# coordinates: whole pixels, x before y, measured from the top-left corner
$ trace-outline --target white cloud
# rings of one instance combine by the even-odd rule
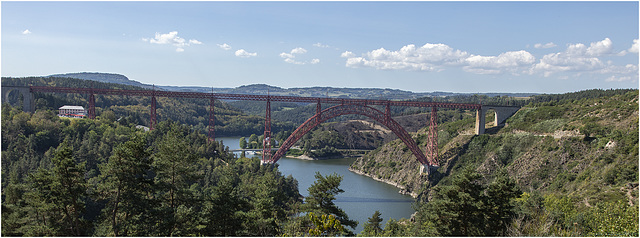
[[[608,38],[603,39],[605,40],[591,43],[589,47],[581,43],[575,44],[569,44],[566,50],[562,52],[548,54],[543,56],[539,63],[534,65],[531,69],[530,73],[542,73],[546,77],[558,72],[574,71],[578,72],[602,70],[608,66],[597,57],[613,55],[613,46],[612,41]]]
[[[403,47],[397,51],[392,51],[382,48],[368,52],[362,57],[354,57],[354,53],[347,51],[340,56],[348,58],[346,65],[348,67],[370,67],[378,69],[393,70],[409,70],[432,71],[441,71],[443,66],[458,65],[462,64],[469,54],[459,50],[455,50],[448,46],[443,44],[428,44],[418,48],[412,44]]]
[[[240,49],[235,52],[235,55],[242,58],[246,58],[253,57],[257,56],[257,53],[251,53],[244,50],[245,49]]]
[[[589,48],[584,44],[569,44],[566,50],[562,52],[548,54],[543,56],[538,63],[533,65],[530,70],[530,74],[540,73],[546,77],[548,77],[554,74],[563,72],[570,73],[574,73],[578,78],[586,73],[605,75],[609,76],[604,80],[608,82],[634,81],[638,81],[638,65],[630,64],[623,66],[614,65],[613,61],[610,60],[606,61],[602,59],[603,57],[622,56],[626,54],[627,50],[622,51],[618,53],[614,52],[613,43],[609,38],[605,38],[604,40],[590,43]],[[633,46],[628,51],[633,53]],[[637,40],[634,40],[634,44],[637,44]]]
[[[225,43],[224,44],[220,45],[222,44],[217,44],[220,48],[224,50],[229,50],[233,48],[229,45]]]
[[[634,39],[633,42],[632,46],[627,50],[628,52],[635,53],[639,53],[639,39]]]
[[[308,64],[307,63],[306,61],[299,61],[293,60],[297,57],[295,56],[307,53],[307,50],[303,48],[299,47],[298,47],[291,50],[290,53],[283,52],[279,54],[279,56],[285,59],[283,60],[288,63],[300,65]],[[312,59],[310,63],[315,64],[319,63],[319,59]]]
[[[295,58],[295,56],[289,53],[284,53],[284,52],[279,55],[279,56],[283,58]]]
[[[156,32],[155,37],[151,39],[147,38],[143,38],[142,40],[153,44],[170,44],[176,47],[176,52],[182,52],[184,51],[184,47],[190,46],[192,44],[197,44],[198,45],[203,43],[199,41],[194,39],[187,41],[183,38],[179,37],[177,31],[173,31],[165,34],[163,34]]]
[[[290,58],[286,58],[284,61],[288,63],[300,65],[304,65],[306,63],[302,62],[296,61],[294,59]]]
[[[352,58],[356,56],[353,52],[347,51],[343,52],[341,55],[341,57],[346,58]]]
[[[313,46],[321,48],[327,48],[331,47],[329,45],[325,45],[320,43],[316,43],[314,44],[313,45]]]
[[[29,30],[27,29],[22,32],[23,35],[27,35],[33,33]]]
[[[518,74],[525,71],[523,67],[528,67],[535,63],[535,57],[527,51],[522,50],[520,51],[513,51],[503,53],[498,56],[485,56],[473,55],[467,58],[465,62],[469,65],[462,67],[466,71],[481,74],[499,74],[508,71],[514,74]]]
[[[627,51],[619,52],[615,51],[611,39],[605,39],[587,44],[580,43],[567,45],[565,50],[540,56],[536,56],[524,50],[504,52],[496,56],[487,56],[471,54],[465,51],[454,49],[444,44],[426,44],[422,47],[418,47],[412,44],[402,47],[398,50],[389,50],[381,48],[367,52],[359,56],[350,51],[345,51],[339,56],[346,59],[345,66],[355,68],[372,68],[384,70],[400,70],[438,72],[450,68],[458,68],[470,73],[479,74],[501,74],[508,73],[513,75],[530,74],[538,74],[548,77],[554,74],[559,74],[557,78],[581,77],[587,74],[605,76],[609,82],[616,81],[638,81],[638,64],[628,64],[624,66],[616,66],[613,60],[607,60],[607,57],[616,57]],[[535,48],[551,48],[557,46],[551,42],[544,44],[536,44]],[[638,53],[638,40],[636,39],[633,46],[627,50],[630,52]]]
[[[603,41],[595,42],[591,43],[590,47],[586,49],[586,55],[596,57],[612,54],[613,50],[613,46],[612,42],[609,38],[605,38]]]
[[[558,46],[552,42],[551,42],[544,44],[538,43],[534,45],[534,48],[543,49],[552,48]]]
[[[303,48],[299,47],[297,48],[296,48],[292,50],[291,51],[292,56],[294,54],[303,54],[307,52],[307,50]]]
[[[612,76],[604,80],[607,82],[618,82],[629,81],[633,79],[629,76],[625,76],[621,77]]]

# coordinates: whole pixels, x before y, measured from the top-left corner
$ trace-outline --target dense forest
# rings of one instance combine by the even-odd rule
[[[2,236],[255,236],[352,234],[347,227],[354,228],[357,223],[333,203],[336,195],[343,191],[339,188],[342,176],[316,174],[317,181],[309,189],[309,196],[304,198],[299,194],[297,182],[292,176],[284,177],[275,166],[263,166],[258,159],[236,158],[223,144],[209,141],[205,135],[176,122],[162,121],[153,132],[137,129],[135,124],[104,117],[96,120],[59,118],[53,111],[39,110],[35,113],[27,113],[4,103],[2,112]],[[333,223],[331,227],[323,227],[328,222]]]

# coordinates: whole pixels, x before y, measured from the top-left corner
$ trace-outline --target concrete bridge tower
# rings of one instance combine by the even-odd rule
[[[494,110],[495,114],[494,125],[495,126],[503,125],[507,118],[508,118],[517,112],[521,107],[499,106],[493,106],[483,105],[481,109],[477,110],[476,119],[476,129],[475,134],[480,135],[485,133],[485,126],[486,122],[485,115],[488,110]]]
[[[3,86],[1,87],[2,99],[4,102],[8,102],[10,93],[14,91],[18,91],[23,97],[23,106],[22,108],[24,112],[35,112],[35,105],[33,93],[31,92],[30,87],[26,86]]]

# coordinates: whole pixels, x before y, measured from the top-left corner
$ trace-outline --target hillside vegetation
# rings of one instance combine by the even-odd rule
[[[439,125],[439,159],[441,167],[429,176],[418,173],[419,164],[403,143],[398,140],[389,143],[355,161],[351,166],[351,170],[395,185],[418,198],[420,208],[413,223],[404,227],[406,234],[419,235],[530,235],[540,236],[591,235],[638,235],[638,90],[589,90],[581,92],[562,95],[543,95],[531,99],[532,103],[521,108],[513,117],[509,118],[503,128],[489,128],[487,134],[477,136],[472,134],[475,120],[474,116],[468,114],[464,119]],[[459,233],[444,233],[443,226],[455,226],[455,222],[446,223],[433,222],[443,217],[430,217],[437,205],[454,198],[445,191],[452,186],[462,186],[467,179],[473,184],[488,186],[498,179],[500,174],[508,179],[518,191],[511,201],[514,205],[510,220],[504,222],[502,233],[483,233],[486,227]],[[426,128],[416,134],[415,138],[420,146],[426,146]],[[482,201],[482,194],[477,204],[488,204]]]
[[[209,100],[202,99],[157,97],[157,103],[156,110],[158,121],[167,120],[175,121],[192,126],[196,130],[206,132],[209,124]],[[112,95],[96,95],[96,113],[98,117],[112,117],[117,120],[124,120],[130,123],[149,126],[151,97],[139,97]],[[216,136],[241,136],[253,134],[262,134],[264,130],[264,116],[248,115],[224,102],[216,99],[215,106],[215,126]],[[11,78],[2,77],[2,86],[53,86],[57,87],[102,88],[132,90],[148,90],[136,86],[108,83],[71,78],[44,77]],[[34,93],[36,109],[55,110],[64,105],[79,105],[88,108],[89,96],[80,94]],[[274,121],[272,125],[273,130],[281,131],[295,129],[294,124]],[[16,92],[11,101],[15,105],[22,105],[18,101],[22,100]],[[99,73],[96,77],[105,76]]]

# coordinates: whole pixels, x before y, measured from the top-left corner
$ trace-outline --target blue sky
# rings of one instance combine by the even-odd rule
[[[393,88],[418,92],[446,91],[459,92],[520,92],[559,93],[595,88],[638,88],[638,2],[12,2],[2,1],[1,6],[1,76],[23,77],[76,72],[95,72],[118,73],[144,83],[161,85],[227,87],[261,83],[287,88],[316,86]]]

